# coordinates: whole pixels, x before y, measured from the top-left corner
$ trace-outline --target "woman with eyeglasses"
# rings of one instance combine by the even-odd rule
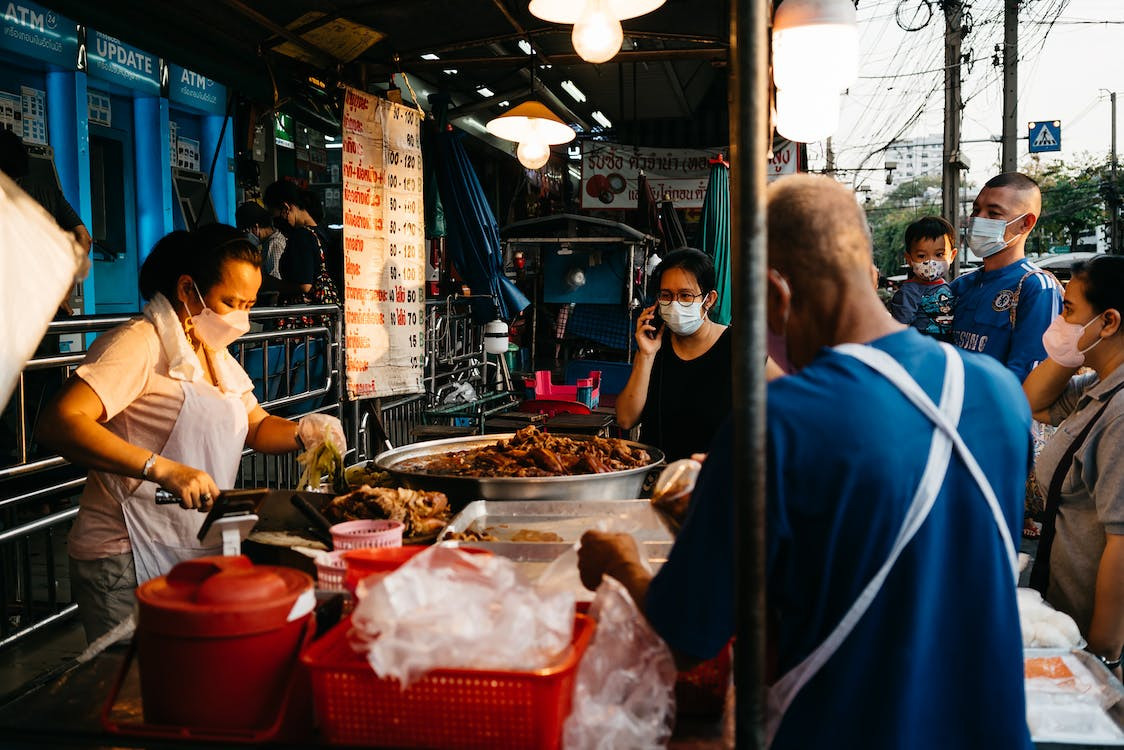
[[[618,396],[616,404],[617,422],[626,429],[641,423],[641,440],[662,449],[670,461],[707,451],[712,437],[731,409],[731,337],[726,326],[715,323],[707,317],[717,301],[715,269],[709,256],[699,250],[686,248],[670,252],[653,272],[652,278],[657,286],[657,303],[643,310],[637,322],[635,336],[638,348],[628,383]]]

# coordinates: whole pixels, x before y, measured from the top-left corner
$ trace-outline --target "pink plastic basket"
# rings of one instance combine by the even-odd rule
[[[401,547],[404,528],[402,522],[383,520],[357,520],[332,525],[330,530],[335,550],[342,550],[385,547]]]
[[[326,553],[316,561],[317,577],[317,588],[322,590],[341,591],[345,589],[346,564],[343,558],[344,549]]]

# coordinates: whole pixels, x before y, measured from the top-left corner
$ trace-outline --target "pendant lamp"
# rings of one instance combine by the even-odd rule
[[[857,78],[858,48],[857,14],[852,0],[783,0],[775,12],[773,28],[773,77],[776,88],[777,131],[786,138],[804,143],[821,140],[832,134],[838,125],[839,97]]]
[[[528,9],[531,14],[545,21],[563,24],[573,24],[572,41],[576,53],[585,61],[596,64],[610,60],[619,52],[623,41],[623,31],[619,21],[646,14],[662,6],[666,0],[531,0]]]
[[[517,156],[521,164],[529,169],[540,169],[550,158],[550,146],[571,142],[576,136],[575,131],[539,101],[532,100],[523,103],[488,122],[485,128],[494,136],[518,143]]]

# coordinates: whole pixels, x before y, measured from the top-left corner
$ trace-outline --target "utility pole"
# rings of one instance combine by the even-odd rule
[[[1001,167],[1003,172],[1013,172],[1018,170],[1016,122],[1017,115],[1018,19],[1019,0],[1004,0],[1003,92],[1002,146]]]
[[[835,169],[835,154],[834,154],[832,137],[828,136],[826,140],[825,152],[826,164],[825,173],[829,175],[834,175]]]
[[[1110,228],[1111,233],[1110,242],[1110,251],[1114,254],[1120,254],[1122,250],[1120,246],[1120,238],[1118,228],[1119,201],[1117,176],[1116,115],[1116,92],[1110,92],[1111,112],[1111,184],[1109,192]]]
[[[961,76],[962,5],[961,0],[943,0],[945,23],[945,113],[943,151],[942,197],[942,215],[954,228],[958,228],[958,206],[960,187],[960,132],[961,98],[960,94]],[[952,268],[952,279],[959,275],[960,254],[958,253]]]

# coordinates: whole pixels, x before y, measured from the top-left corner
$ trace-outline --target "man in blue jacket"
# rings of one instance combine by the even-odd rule
[[[951,342],[960,348],[988,354],[1002,362],[1021,382],[1035,365],[1047,357],[1040,337],[1061,310],[1061,291],[1055,279],[1025,258],[1025,242],[1041,213],[1041,194],[1036,182],[1021,173],[1007,172],[992,178],[983,187],[974,202],[967,230],[967,247],[983,260],[983,268],[954,279],[950,284],[955,303]]]

